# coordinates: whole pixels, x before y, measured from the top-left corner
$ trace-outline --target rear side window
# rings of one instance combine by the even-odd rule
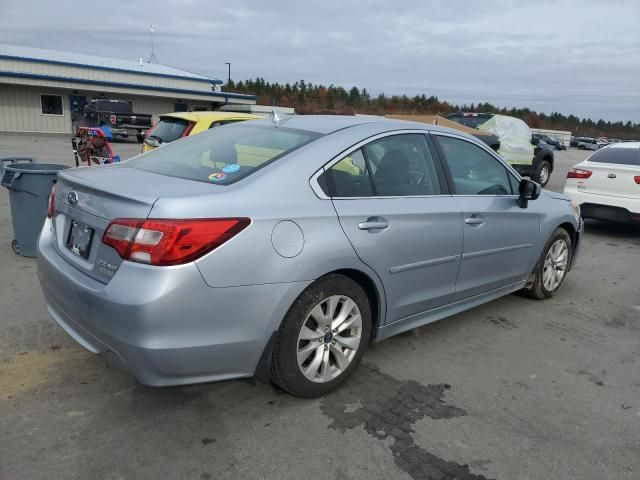
[[[332,167],[324,176],[328,184],[329,189],[333,197],[367,197],[373,195],[373,189],[369,173],[362,150],[358,149],[342,159]]]
[[[588,162],[605,163],[627,165],[640,166],[640,148],[622,148],[614,147],[612,148],[606,148],[596,151],[592,156],[588,158]]]
[[[510,175],[507,170],[498,160],[478,146],[461,139],[436,135],[437,140],[444,154],[445,162],[450,172],[455,188],[455,194],[460,195],[509,195],[513,193]]]
[[[160,141],[160,143],[168,143],[177,140],[183,135],[190,123],[189,121],[182,119],[166,117],[168,118],[161,118],[157,125],[150,131],[149,136],[154,138]]]
[[[143,170],[175,177],[223,185],[227,185],[247,176],[259,168],[320,137],[318,133],[281,127],[253,126],[239,124],[225,128],[214,128],[200,134],[167,145],[135,158],[127,162],[129,166]],[[154,129],[149,136],[156,135]]]
[[[418,134],[404,134],[385,137],[368,144],[364,148],[372,175],[376,196],[412,196],[433,195],[441,193],[436,168],[424,135]]]

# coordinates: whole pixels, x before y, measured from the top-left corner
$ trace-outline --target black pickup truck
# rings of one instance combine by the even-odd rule
[[[114,137],[118,136],[126,139],[129,135],[135,135],[139,143],[143,142],[144,138],[143,133],[152,126],[152,116],[149,114],[133,113],[131,103],[125,100],[103,99],[93,99],[87,103],[84,107],[82,118],[80,118],[77,126],[98,127],[105,125],[109,127]]]
[[[553,147],[542,140],[532,135],[531,143],[534,145],[534,156],[532,164],[521,164],[511,163],[511,166],[515,168],[522,176],[528,176],[544,187],[548,183],[551,174],[554,168],[554,156]],[[447,116],[447,119],[451,120],[471,128],[476,128],[483,123],[493,117],[494,113],[477,113],[457,112]],[[498,141],[496,149],[496,143],[487,141],[487,135],[475,135],[497,151],[500,145]]]

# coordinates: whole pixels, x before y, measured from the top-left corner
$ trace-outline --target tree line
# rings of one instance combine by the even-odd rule
[[[531,128],[539,128],[570,131],[577,136],[587,136],[626,139],[640,139],[640,123],[616,121],[595,120],[555,112],[550,114],[540,113],[527,108],[506,108],[493,105],[487,102],[467,105],[457,105],[441,100],[436,96],[417,95],[410,97],[406,95],[396,95],[388,96],[384,94],[372,95],[365,88],[361,89],[355,86],[348,90],[341,86],[332,84],[328,86],[308,83],[303,80],[292,83],[281,84],[276,82],[268,82],[263,77],[236,82],[230,81],[225,90],[231,92],[257,95],[259,104],[293,107],[299,114],[371,114],[375,115],[396,114],[438,114],[443,116],[460,111],[481,113],[486,112],[503,114],[523,119]]]

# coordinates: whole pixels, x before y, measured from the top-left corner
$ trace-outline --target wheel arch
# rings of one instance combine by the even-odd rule
[[[304,289],[300,294],[320,279],[333,274],[337,274],[342,275],[354,281],[363,288],[368,298],[372,313],[373,322],[370,341],[374,340],[377,336],[378,329],[383,323],[386,310],[386,305],[384,292],[382,284],[378,279],[374,279],[373,275],[356,268],[339,268],[325,273],[319,276]],[[254,378],[264,383],[270,383],[271,379],[271,368],[273,347],[278,333],[281,327],[285,317],[283,315],[275,330],[271,332],[270,336],[265,345],[254,371]],[[293,304],[292,301],[286,311],[290,309]],[[293,301],[298,298],[297,295]]]

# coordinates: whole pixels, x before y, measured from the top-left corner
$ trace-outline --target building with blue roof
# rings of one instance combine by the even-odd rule
[[[130,100],[134,112],[151,114],[155,117],[163,113],[178,111],[215,110],[227,105],[254,105],[256,100],[255,96],[222,92],[221,81],[198,74],[159,64],[123,60],[97,56],[0,44],[0,131],[67,133],[71,131],[73,124],[87,102],[96,98]]]

